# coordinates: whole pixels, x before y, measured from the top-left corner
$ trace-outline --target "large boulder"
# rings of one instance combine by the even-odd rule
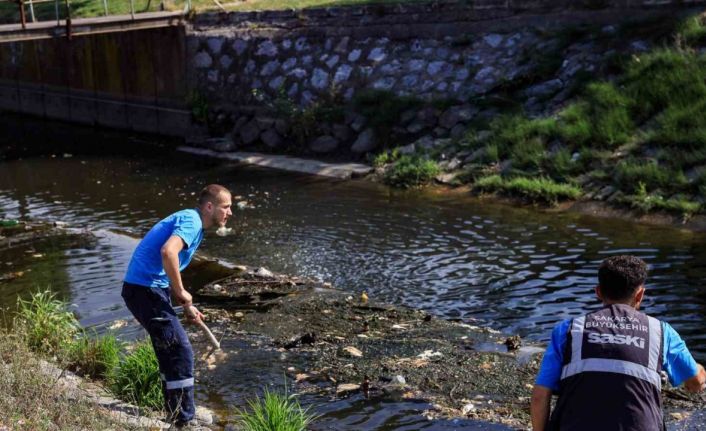
[[[372,128],[367,128],[361,133],[353,144],[351,148],[352,152],[360,154],[368,152],[376,148],[377,144],[375,137],[374,132]]]
[[[319,137],[315,140],[309,144],[309,149],[314,152],[319,153],[329,153],[337,149],[339,142],[337,139],[332,136],[328,135],[324,135]]]
[[[273,129],[269,129],[265,131],[260,135],[260,140],[268,147],[273,149],[278,148],[282,144],[282,140],[278,133]]]
[[[240,129],[239,133],[241,140],[245,145],[249,145],[255,142],[258,138],[260,134],[260,130],[256,121],[255,120],[251,120]]]

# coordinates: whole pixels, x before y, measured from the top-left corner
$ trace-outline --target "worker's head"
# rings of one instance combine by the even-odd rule
[[[620,255],[607,258],[601,263],[598,273],[599,284],[596,288],[596,293],[598,297],[605,304],[624,303],[632,306],[638,309],[643,298],[645,289],[644,286],[647,276],[647,264],[641,259],[637,257],[628,255]]]
[[[228,219],[232,214],[231,208],[232,200],[230,191],[226,188],[217,184],[210,184],[203,188],[199,195],[198,204],[203,219],[204,229],[206,229],[214,226],[218,227],[225,226]]]

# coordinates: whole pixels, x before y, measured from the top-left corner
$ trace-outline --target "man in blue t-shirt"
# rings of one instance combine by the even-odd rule
[[[554,329],[537,377],[531,400],[531,411],[533,430],[610,431],[664,431],[661,400],[661,371],[665,372],[673,386],[684,384],[686,389],[692,392],[702,391],[706,385],[706,373],[701,365],[697,364],[676,331],[668,324],[638,311],[644,295],[648,268],[643,260],[633,256],[615,256],[604,260],[599,267],[596,294],[603,303],[603,308],[579,317],[562,321]],[[553,392],[559,396],[550,418],[550,405]]]
[[[231,215],[231,193],[223,186],[212,184],[205,187],[199,195],[197,208],[178,211],[157,223],[145,236],[134,251],[125,276],[122,295],[128,308],[149,334],[158,360],[168,420],[180,428],[192,421],[195,413],[194,397],[193,354],[188,338],[171,304],[170,292],[182,306],[188,321],[198,323],[204,316],[192,303],[192,296],[184,287],[180,273],[190,262],[202,240],[204,229],[224,226]]]

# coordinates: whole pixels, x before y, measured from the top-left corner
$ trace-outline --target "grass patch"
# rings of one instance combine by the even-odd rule
[[[106,378],[119,363],[123,345],[114,335],[110,334],[98,337],[94,334],[90,335],[84,332],[81,337],[74,341],[68,348],[67,356],[69,363],[69,369],[77,374],[89,376],[93,378],[100,379]]]
[[[14,320],[14,326],[25,335],[26,342],[30,349],[49,355],[55,355],[64,351],[72,342],[74,337],[79,331],[79,324],[73,313],[67,309],[66,303],[56,299],[56,295],[49,291],[44,291],[33,294],[29,300],[18,299],[18,311]]]
[[[108,375],[108,387],[115,396],[141,407],[156,409],[161,409],[164,403],[157,359],[150,341],[144,341],[137,344],[134,350],[123,359]]]
[[[674,198],[666,199],[660,195],[656,194],[648,194],[644,184],[640,183],[637,188],[636,195],[631,195],[626,198],[632,207],[640,210],[646,213],[655,210],[660,210],[679,214],[686,219],[691,217],[701,210],[701,204],[687,199],[678,197]]]
[[[438,165],[435,161],[419,155],[402,155],[386,172],[384,178],[385,183],[398,187],[406,188],[426,184],[433,180],[434,177],[440,173],[440,169]]]
[[[0,331],[1,340],[0,347],[0,365],[2,369],[0,376],[0,424],[8,429],[17,430],[106,430],[124,430],[128,428],[104,414],[102,409],[97,409],[94,404],[81,397],[66,397],[61,387],[56,384],[56,378],[48,375],[37,354],[28,347],[22,334],[16,328],[14,332]]]
[[[659,49],[633,59],[629,64],[625,74],[621,80],[625,88],[625,95],[635,101],[633,105],[633,111],[638,120],[646,120],[672,106],[689,106],[700,102],[706,99],[706,84],[704,80],[706,76],[706,59],[690,52],[673,49]]]
[[[480,178],[474,183],[474,189],[484,192],[497,192],[526,199],[538,203],[555,204],[560,201],[565,200],[574,200],[579,198],[582,194],[581,189],[575,185],[563,183],[559,183],[547,178],[532,178],[518,177],[507,180],[498,175],[493,175]]]
[[[619,162],[615,170],[615,184],[622,190],[628,193],[636,192],[640,186],[645,187],[647,192],[653,191],[656,189],[674,190],[682,187],[687,184],[687,180],[682,171],[677,171],[661,166],[654,161],[637,161],[628,159]]]
[[[246,431],[305,431],[310,423],[316,419],[316,416],[309,411],[309,409],[302,408],[295,396],[286,394],[286,388],[284,393],[272,392],[267,389],[265,389],[263,398],[259,397],[252,401],[249,401],[249,411],[245,410],[236,409],[236,413],[238,417],[238,424]]]

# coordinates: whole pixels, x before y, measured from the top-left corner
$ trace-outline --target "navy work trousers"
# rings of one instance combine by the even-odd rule
[[[192,349],[186,333],[177,316],[171,304],[171,300],[168,289],[145,287],[124,282],[122,296],[129,310],[149,334],[158,360],[168,420],[172,422],[186,422],[193,419],[195,413],[193,368],[194,362]]]

